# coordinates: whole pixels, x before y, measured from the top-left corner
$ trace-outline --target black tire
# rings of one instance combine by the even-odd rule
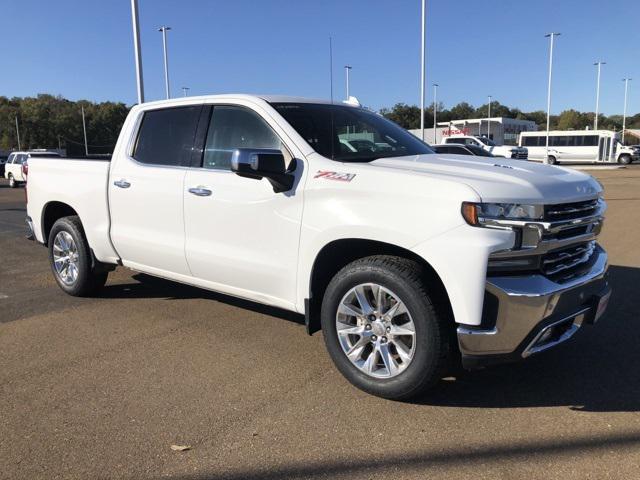
[[[547,158],[547,163],[551,165],[557,165],[559,164],[555,156],[549,155]]]
[[[624,165],[626,165],[630,164],[632,160],[630,155],[624,154],[618,158],[618,163]]]
[[[50,232],[48,240],[49,259],[54,277],[62,290],[69,295],[81,297],[94,295],[97,292],[105,285],[108,275],[108,271],[93,269],[92,255],[81,224],[80,219],[76,216],[70,216],[61,218],[55,222]],[[61,231],[67,232],[72,238],[75,243],[77,251],[77,263],[78,275],[74,282],[70,284],[65,282],[57,271],[54,264],[54,240]]]
[[[9,187],[12,188],[17,188],[17,183],[14,178],[12,174],[9,174],[8,177],[9,183]]]
[[[451,350],[450,333],[453,323],[442,313],[443,309],[436,308],[436,299],[429,291],[423,280],[424,276],[421,267],[413,261],[391,256],[372,256],[355,261],[346,266],[335,275],[327,288],[322,302],[321,319],[324,339],[329,353],[337,369],[355,386],[371,394],[392,400],[407,400],[422,394],[442,378],[448,365]],[[354,287],[364,283],[376,283],[394,292],[405,305],[411,316],[415,326],[415,349],[412,360],[400,374],[390,378],[376,378],[367,374],[354,365],[347,357],[338,340],[336,321],[337,309],[344,296]]]

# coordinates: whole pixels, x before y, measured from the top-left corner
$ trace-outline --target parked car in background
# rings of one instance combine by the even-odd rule
[[[460,144],[476,146],[485,150],[491,153],[495,156],[501,156],[506,158],[510,158],[522,160],[527,160],[528,156],[528,152],[527,148],[515,146],[502,145],[498,145],[489,138],[480,136],[472,136],[455,135],[443,138],[441,144]]]
[[[9,181],[9,187],[14,188],[26,182],[26,178],[23,172],[26,170],[29,158],[57,157],[61,157],[60,153],[43,150],[34,151],[12,152],[9,156],[6,163],[4,175]]]
[[[628,164],[640,158],[640,152],[630,147],[622,145],[619,134],[613,131],[601,130],[571,130],[566,131],[549,131],[548,150],[547,146],[547,131],[524,132],[520,133],[520,145],[528,148],[530,153],[529,160],[544,161],[546,155],[550,165],[563,162],[594,163],[611,163]]]
[[[445,154],[467,155],[487,157],[496,157],[492,153],[482,148],[475,145],[471,145],[459,144],[447,143],[449,144],[431,145],[436,153]]]
[[[437,155],[428,145],[386,118],[356,106],[281,96],[218,95],[144,103],[131,107],[110,161],[79,159],[30,159],[26,221],[35,240],[47,246],[52,273],[61,290],[73,296],[90,296],[104,286],[109,272],[119,265],[152,275],[301,313],[310,333],[321,327],[329,354],[340,372],[357,387],[385,398],[406,399],[422,394],[461,361],[467,369],[525,358],[568,340],[580,327],[595,323],[605,310],[610,293],[606,253],[597,243],[606,208],[600,183],[583,172],[527,162],[497,162],[493,157]],[[340,144],[365,136],[386,147],[383,151],[341,149]],[[250,328],[239,323],[235,327],[240,334],[225,341],[236,342],[240,355]],[[296,368],[296,360],[281,351],[278,359]]]
[[[4,177],[5,167],[6,161],[7,163],[8,156],[2,155],[0,155],[0,177]]]

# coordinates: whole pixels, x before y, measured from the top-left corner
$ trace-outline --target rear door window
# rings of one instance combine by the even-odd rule
[[[193,106],[151,110],[144,113],[133,154],[133,158],[139,162],[144,164],[170,166],[189,166],[200,113],[202,106]]]

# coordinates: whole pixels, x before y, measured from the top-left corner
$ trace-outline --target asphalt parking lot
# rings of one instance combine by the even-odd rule
[[[0,183],[0,478],[167,478],[182,479],[454,478],[493,479],[530,478],[570,479],[639,478],[640,472],[640,164],[626,169],[593,172],[605,186],[609,207],[602,243],[609,252],[614,292],[607,315],[594,327],[586,327],[569,343],[526,362],[468,374],[442,381],[437,391],[415,403],[397,403],[369,396],[349,385],[330,363],[320,333],[308,338],[299,316],[119,269],[112,274],[101,297],[80,300],[63,294],[52,279],[45,249],[24,239],[24,191],[9,189],[4,179]],[[173,444],[191,446],[187,452],[172,451]]]

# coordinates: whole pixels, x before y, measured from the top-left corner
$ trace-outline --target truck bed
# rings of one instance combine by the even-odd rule
[[[51,226],[47,221],[47,211],[52,208],[64,208],[60,205],[71,207],[81,219],[88,240],[98,260],[111,263],[117,262],[118,257],[109,240],[110,219],[108,205],[109,158],[31,158],[29,162],[27,189],[28,199],[27,212],[33,223],[36,240],[42,243],[48,242],[46,236]]]

